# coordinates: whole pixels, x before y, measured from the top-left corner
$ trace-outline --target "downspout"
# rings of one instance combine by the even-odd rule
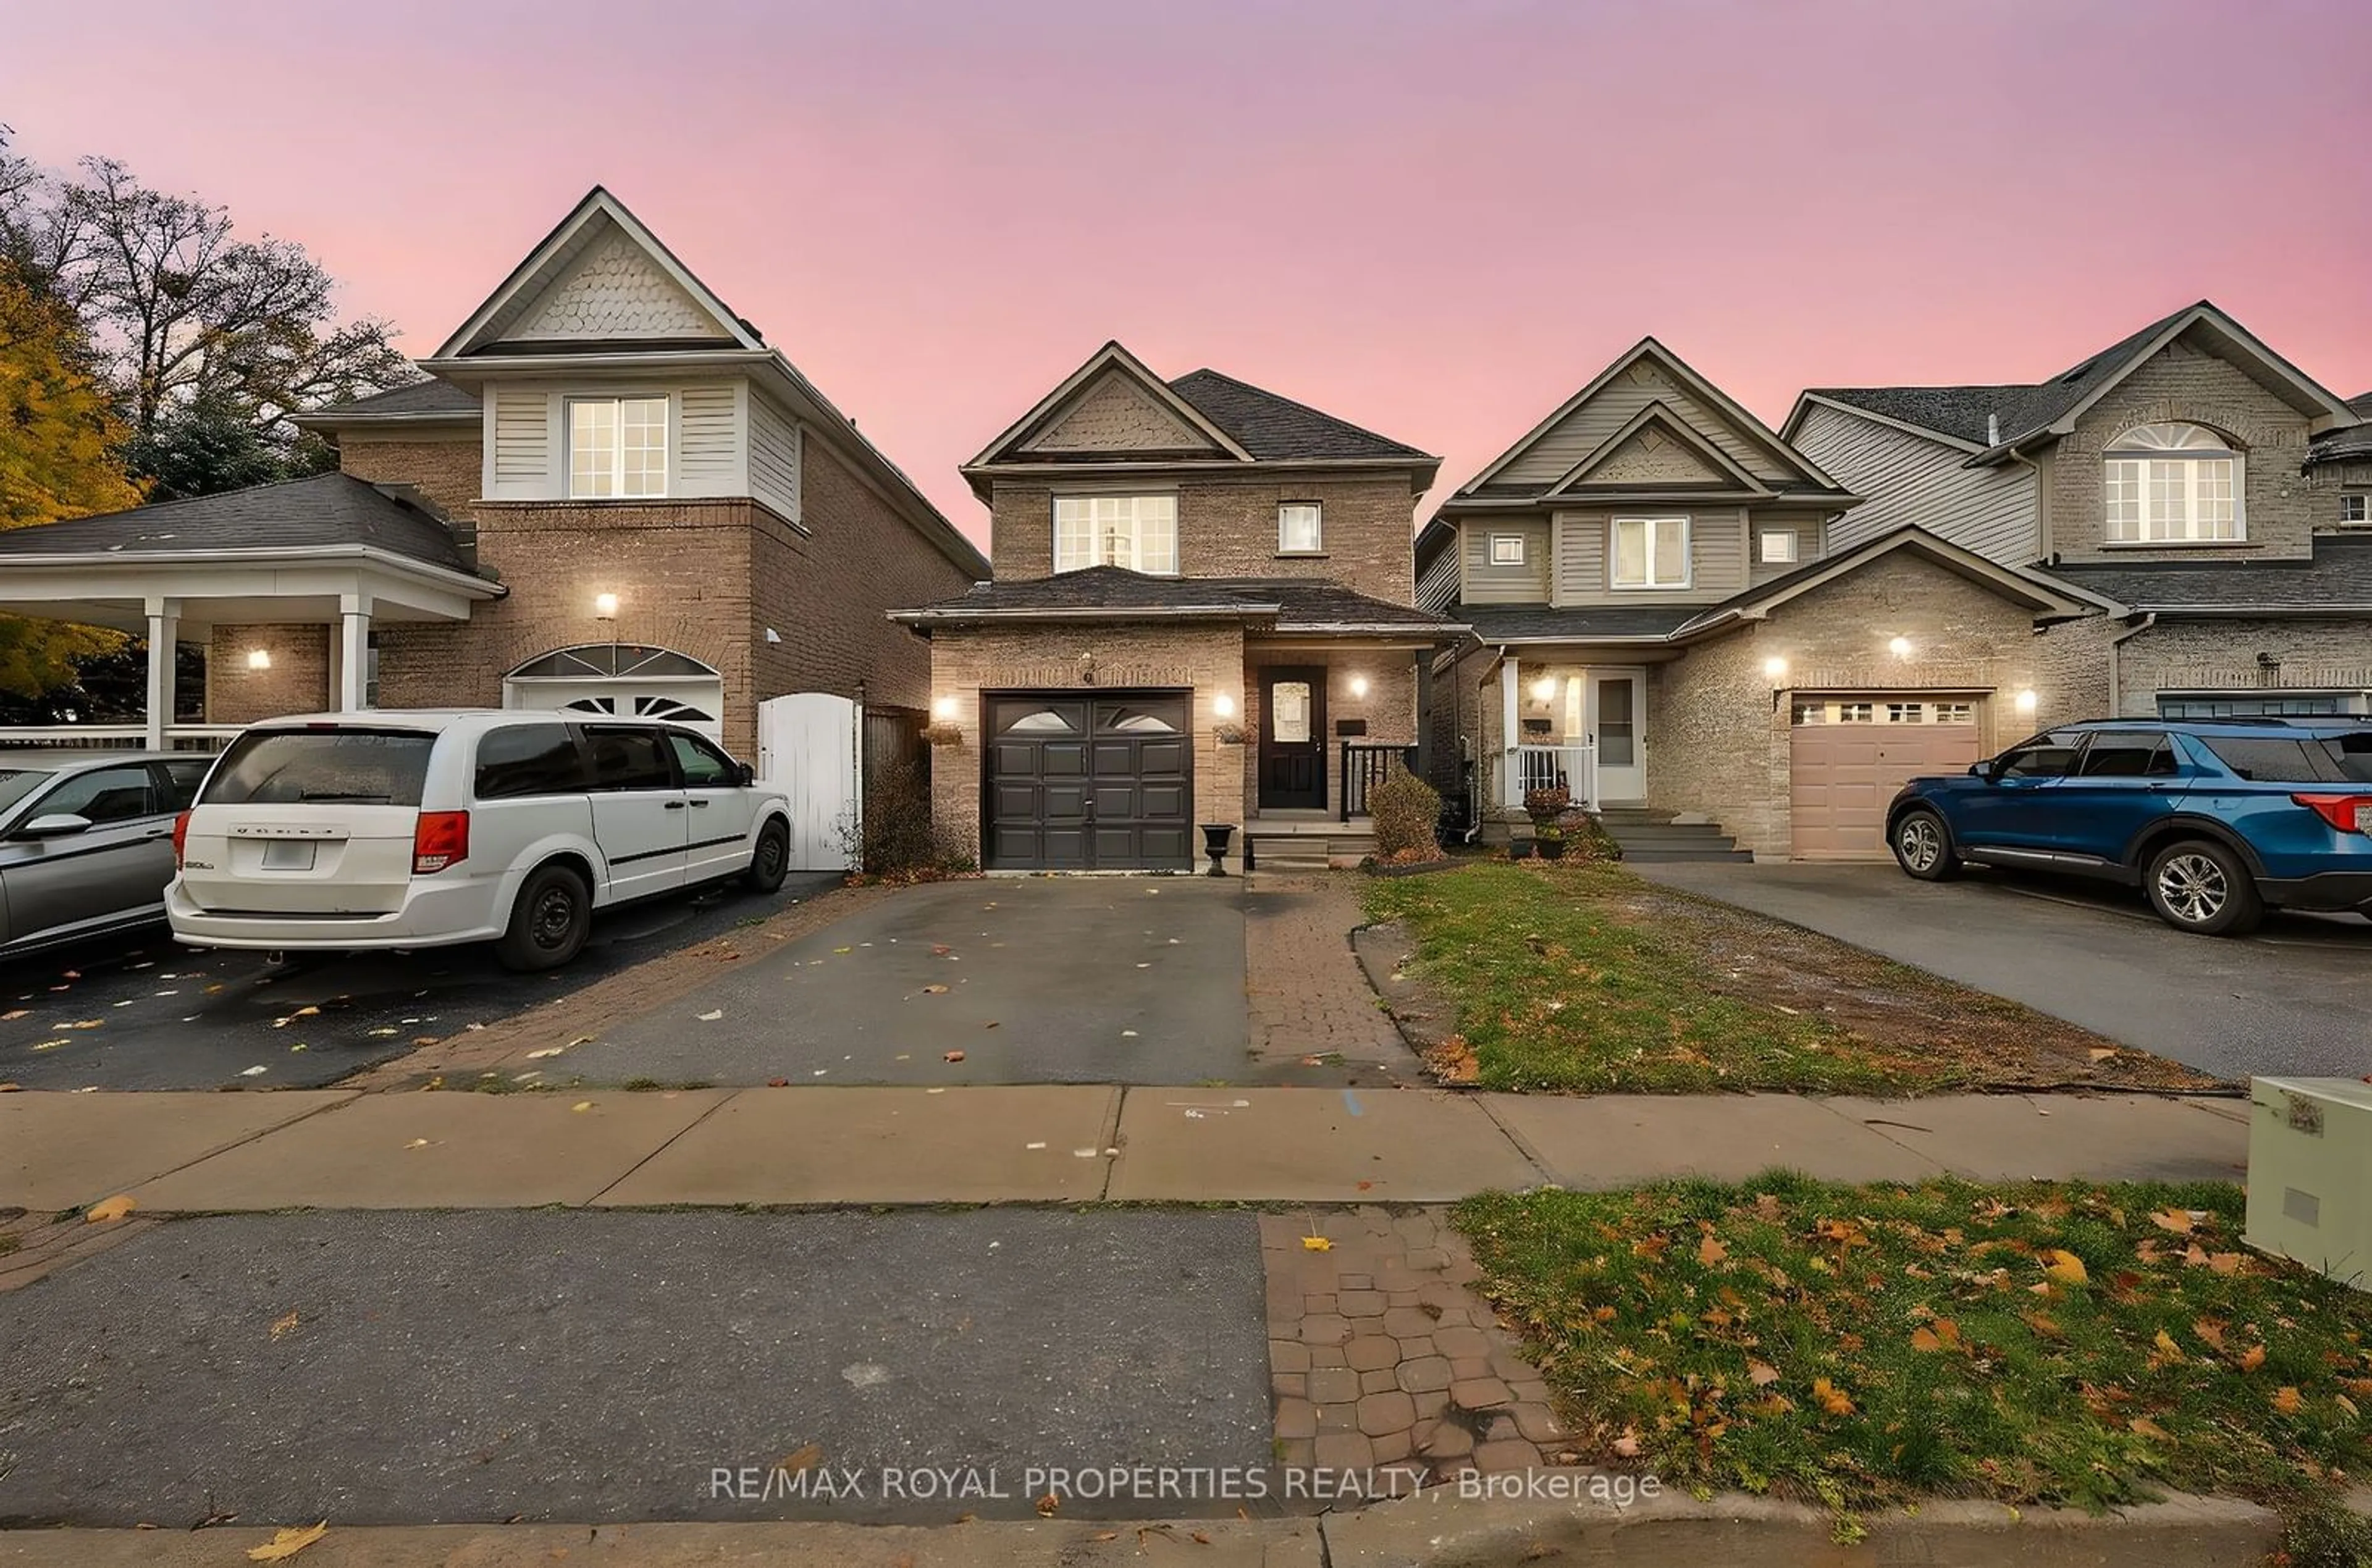
[[[2108,645],[2107,673],[2109,718],[2122,717],[2121,648],[2126,641],[2153,628],[2157,621],[2158,612],[2153,610],[2145,612],[2138,623],[2112,637]]]

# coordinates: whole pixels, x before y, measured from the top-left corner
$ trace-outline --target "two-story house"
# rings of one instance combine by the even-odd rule
[[[988,868],[1184,868],[1194,864],[1203,823],[1274,830],[1359,816],[1364,784],[1415,745],[1420,681],[1432,651],[1458,630],[1445,618],[1414,608],[1410,548],[1414,505],[1437,472],[1437,458],[1207,368],[1165,381],[1115,342],[1098,351],[961,470],[992,515],[994,578],[936,603],[921,598],[896,618],[928,640],[933,687],[935,809],[943,827],[977,842]]]
[[[1432,684],[1432,766],[1438,784],[1473,792],[1486,819],[1518,816],[1529,790],[1562,786],[1575,803],[1717,823],[1743,848],[1785,858],[1882,856],[1882,808],[1912,772],[1959,768],[2026,732],[2039,670],[2031,627],[2037,618],[2082,614],[2089,607],[2069,589],[1916,528],[1841,544],[1838,529],[1858,495],[1650,337],[1621,356],[1443,503],[1416,541],[1417,603],[1471,628],[1471,638],[1438,660]]]
[[[2372,713],[2372,397],[2347,402],[2313,381],[2210,302],[2183,308],[2042,382],[2010,385],[1811,389],[1800,396],[1783,430],[1802,450],[1868,499],[1835,528],[1840,540],[1860,540],[1914,525],[2010,565],[2032,566],[2094,602],[2099,613],[2046,626],[2039,645],[2038,716],[2044,724],[2099,715],[2198,717]]]
[[[884,617],[888,609],[957,592],[985,572],[985,560],[805,376],[695,276],[616,199],[593,190],[422,366],[429,379],[301,419],[337,446],[339,472],[0,534],[0,598],[10,610],[146,632],[153,651],[185,638],[207,646],[205,716],[214,731],[284,713],[366,707],[504,706],[658,715],[692,724],[755,757],[758,704],[775,695],[811,690],[921,708],[929,694],[929,658]],[[151,656],[149,744],[171,739],[173,659]]]

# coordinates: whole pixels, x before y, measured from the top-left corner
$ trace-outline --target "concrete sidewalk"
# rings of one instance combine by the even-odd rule
[[[2247,1102],[2138,1096],[1970,1096],[1889,1101],[1782,1096],[1566,1098],[1376,1089],[1049,1086],[866,1087],[529,1094],[0,1095],[0,1204],[50,1214],[127,1192],[145,1214],[351,1208],[379,1209],[1132,1202],[1441,1202],[1499,1188],[1606,1189],[1688,1175],[1736,1179],[1778,1166],[1836,1180],[1901,1180],[1947,1173],[1972,1179],[2240,1179],[2246,1171]]]

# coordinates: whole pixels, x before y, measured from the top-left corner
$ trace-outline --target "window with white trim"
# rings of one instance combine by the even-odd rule
[[[2372,521],[2372,495],[2354,494],[2341,495],[2340,500],[2339,522],[2343,526],[2363,526]]]
[[[1488,556],[1489,563],[1495,566],[1520,566],[1526,562],[1526,540],[1521,534],[1494,534],[1489,537]]]
[[[2200,426],[2184,424],[2157,424],[2129,430],[2111,442],[2104,455],[2106,540],[2115,543],[2169,543],[2237,541],[2246,539],[2240,491],[2241,458],[2224,437]]]
[[[639,497],[664,496],[668,492],[668,397],[569,399],[566,405],[569,461],[569,495],[576,498]]]
[[[1278,515],[1278,553],[1318,553],[1322,548],[1321,508],[1320,504],[1287,502],[1280,505]]]
[[[1054,569],[1058,574],[1097,565],[1112,565],[1152,575],[1174,575],[1178,573],[1177,498],[1172,494],[1059,496],[1054,501]]]
[[[1610,583],[1617,589],[1684,589],[1690,585],[1689,519],[1685,517],[1617,517],[1611,521]]]
[[[1761,531],[1759,537],[1759,556],[1762,563],[1767,564],[1792,564],[1798,561],[1798,536],[1796,530],[1787,528],[1767,528]]]

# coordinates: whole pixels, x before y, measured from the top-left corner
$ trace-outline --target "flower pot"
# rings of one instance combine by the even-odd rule
[[[1536,841],[1536,851],[1541,859],[1556,860],[1561,859],[1565,846],[1562,839],[1551,839],[1543,838]]]

